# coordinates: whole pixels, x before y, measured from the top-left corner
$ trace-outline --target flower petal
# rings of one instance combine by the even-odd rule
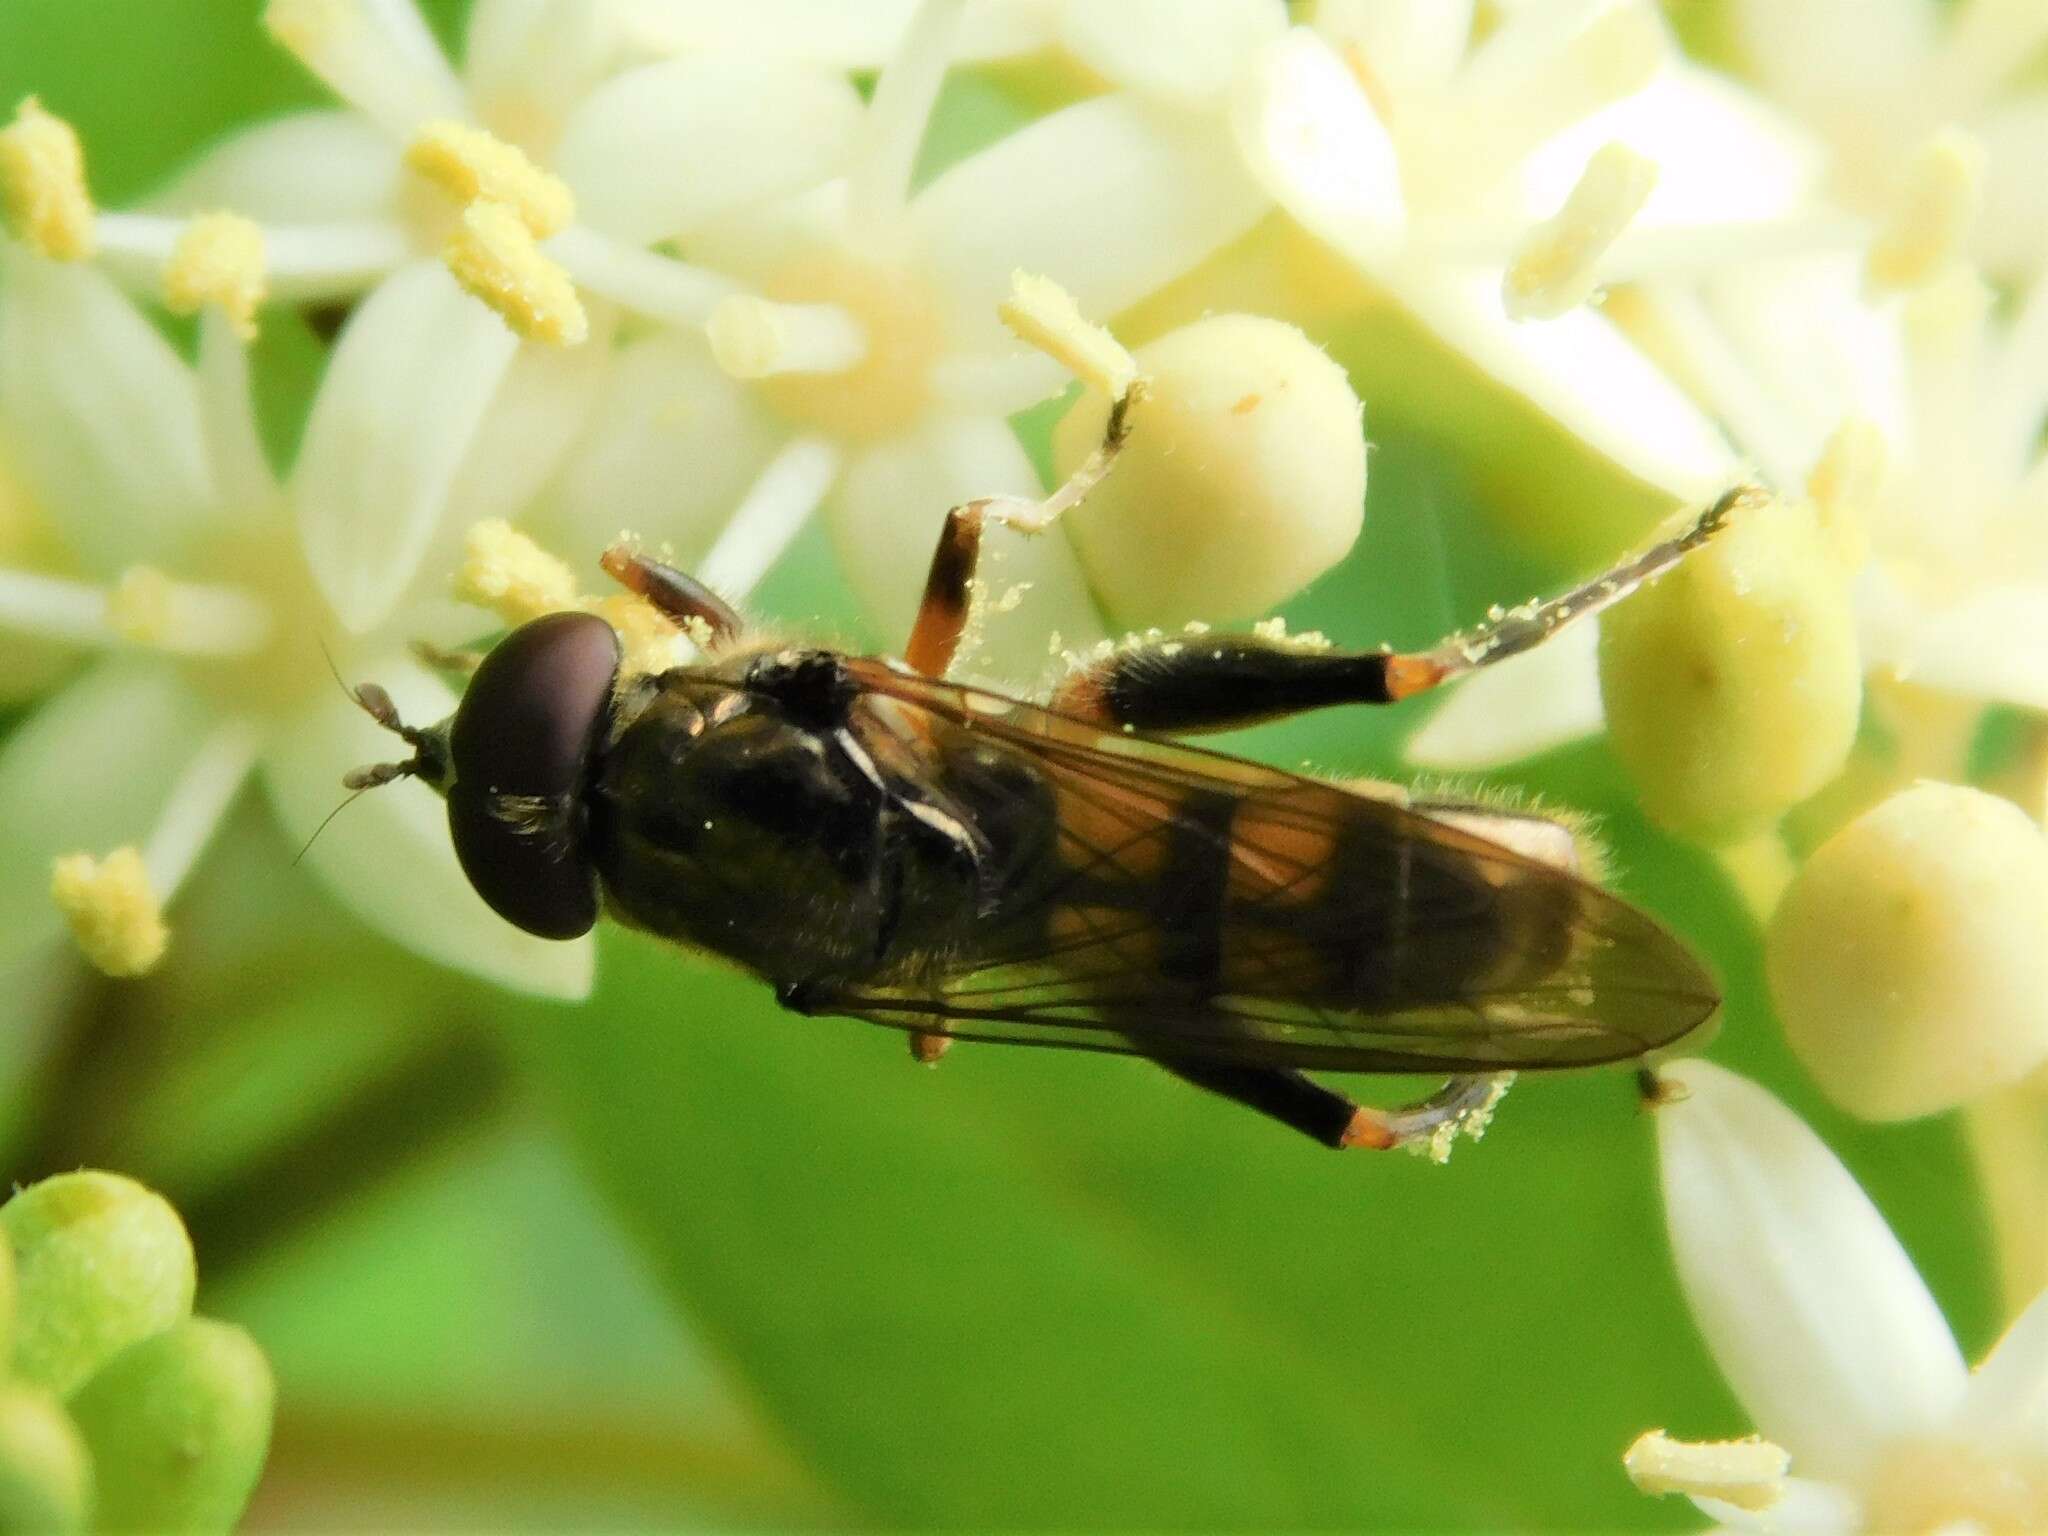
[[[203,446],[197,388],[191,372],[159,334],[103,274],[89,266],[55,263],[16,250],[5,263],[5,283],[0,285],[0,402],[18,464],[53,522],[90,567],[106,574],[171,555],[213,509],[214,493]]]
[[[725,0],[617,0],[623,27],[640,46],[662,52],[763,50],[839,69],[876,69],[890,60],[920,0],[862,0],[858,5],[839,0],[750,0],[744,5]],[[1050,41],[1051,9],[1040,0],[984,0],[969,10],[955,42],[954,57],[963,61],[1012,56],[1037,50]]]
[[[2048,179],[2039,174],[2041,165],[2048,164],[2048,93],[2036,92],[2000,104],[1973,127],[1986,149],[1986,171],[1980,211],[1973,236],[1973,251],[1994,274],[2017,283],[2048,269]]]
[[[713,363],[700,337],[660,332],[629,344],[617,352],[584,438],[571,450],[554,489],[531,523],[538,537],[576,563],[591,560],[624,529],[655,544],[670,543],[686,567],[706,551],[781,441],[784,432],[759,403],[757,393],[729,377]]]
[[[471,887],[455,859],[442,801],[417,784],[399,783],[368,794],[312,842],[303,859],[330,891],[370,927],[431,960],[517,990],[570,999],[586,996],[592,980],[595,948],[589,937],[558,944],[526,935],[493,913]],[[280,821],[293,841],[304,842],[343,798],[339,773],[402,750],[346,698],[326,690],[277,733],[263,760],[262,773]],[[452,712],[455,699],[444,684],[404,653],[395,651],[354,663],[351,669],[384,685],[406,720],[435,721]]]
[[[1952,1431],[1965,1442],[1985,1444],[1994,1453],[2048,1456],[2048,1291],[2041,1293],[2012,1324],[1971,1377]]]
[[[1963,1360],[1939,1310],[1884,1220],[1840,1163],[1802,1122],[1761,1087],[1702,1061],[1690,1059],[1665,1070],[1688,1096],[1659,1110],[1657,1121],[1667,1219],[1679,1276],[1698,1324],[1726,1378],[1763,1434],[1792,1451],[1795,1466],[1820,1479],[1858,1480],[1890,1441],[1940,1427],[1963,1394]]]
[[[1882,649],[1904,679],[1953,694],[2032,709],[2048,708],[2048,636],[2042,633],[2041,617],[2048,599],[2048,585],[2015,583],[1987,588],[1950,607],[1921,614],[1901,643]]]
[[[1190,106],[1204,106],[1228,88],[1251,53],[1288,29],[1287,10],[1280,0],[1123,0],[1106,6],[1097,0],[1068,0],[1060,7],[1059,38],[1064,47],[1081,62],[1118,87]]]
[[[740,206],[800,191],[844,172],[864,113],[859,95],[845,77],[779,56],[723,53],[695,54],[628,71],[601,86],[577,109],[554,156],[554,167],[577,194],[579,219],[616,238],[640,245],[669,238]]]
[[[599,79],[617,64],[621,41],[618,15],[611,4],[572,3],[568,0],[477,0],[470,10],[464,36],[462,73],[471,105],[489,129],[533,154],[543,154],[558,138],[564,121]]]
[[[1319,33],[1335,42],[1355,46],[1380,85],[1398,102],[1442,89],[1452,78],[1472,43],[1474,0],[1318,0],[1312,9],[1312,22]]]
[[[1018,268],[1051,277],[1074,296],[1084,314],[1098,318],[1113,316],[1248,230],[1266,212],[1266,197],[1243,171],[1234,143],[1216,116],[1177,113],[1122,94],[1089,100],[1042,118],[951,167],[912,198],[909,217],[946,298],[955,335],[967,350],[1008,351],[995,311]]]
[[[1782,1495],[1766,1509],[1751,1512],[1720,1500],[1696,1497],[1693,1501],[1702,1513],[1720,1522],[1720,1529],[1732,1532],[1754,1532],[1766,1536],[1851,1536],[1865,1529],[1859,1502],[1846,1488],[1807,1478],[1795,1477],[1784,1479]]]
[[[1408,761],[1422,767],[1447,771],[1465,771],[1522,759],[1599,732],[1604,722],[1597,662],[1598,626],[1591,620],[1572,625],[1536,649],[1481,670],[1455,686],[1448,698],[1408,740],[1403,753]]]
[[[1733,19],[1747,65],[1769,90],[1802,115],[1838,128],[1853,120],[1857,110],[1895,93],[1910,101],[1933,52],[1941,7],[1925,0],[1736,0]]]
[[[438,263],[421,263],[397,272],[365,300],[342,334],[313,408],[291,486],[310,569],[342,623],[361,633],[380,623],[412,579],[448,504],[452,482],[518,347],[511,333],[494,315],[463,293]]]
[[[0,974],[61,934],[63,923],[50,897],[51,865],[56,856],[78,850],[101,855],[118,845],[143,843],[218,721],[215,710],[183,684],[172,667],[156,660],[123,658],[103,662],[44,704],[0,746]]]
[[[153,207],[168,213],[199,214],[225,208],[266,223],[315,224],[386,218],[393,214],[402,181],[399,149],[362,116],[346,110],[312,110],[268,120],[236,133],[210,149],[151,201]]]
[[[933,419],[906,437],[868,449],[849,466],[826,511],[841,569],[891,649],[900,649],[910,631],[940,528],[950,507],[979,496],[1014,495],[1036,498],[1043,493],[1036,473],[1008,423],[992,416]],[[960,671],[1021,688],[1036,683],[1052,666],[1055,635],[1064,649],[1085,649],[1106,636],[1105,627],[1066,538],[1057,528],[1034,538],[993,526],[985,534],[980,574],[989,595],[975,616],[982,643],[962,656]],[[1019,592],[1010,610],[999,612],[1011,592]]]

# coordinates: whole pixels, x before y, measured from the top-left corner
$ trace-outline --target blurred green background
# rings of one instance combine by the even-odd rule
[[[436,973],[365,932],[298,873],[259,805],[246,805],[179,904],[175,961],[144,984],[79,983],[26,1090],[0,1123],[12,1180],[93,1163],[159,1186],[188,1217],[199,1252],[202,1310],[251,1328],[278,1369],[276,1446],[248,1528],[1696,1528],[1689,1506],[1643,1500],[1620,1474],[1619,1451],[1650,1425],[1707,1438],[1748,1429],[1691,1329],[1665,1251],[1650,1134],[1626,1073],[1523,1084],[1486,1140],[1441,1169],[1412,1158],[1335,1157],[1138,1063],[972,1047],[913,1071],[895,1034],[778,1013],[764,990],[627,936],[607,934],[598,994],[579,1009],[534,1004]],[[1603,813],[1625,890],[1702,946],[1725,978],[1731,1003],[1713,1055],[1780,1092],[1839,1151],[1895,1225],[1974,1359],[1997,1332],[1994,1290],[1957,1133],[1948,1121],[1873,1131],[1826,1109],[1788,1057],[1762,996],[1755,929],[1710,861],[1641,823],[1608,753],[1596,742],[1522,765],[1513,782]],[[80,128],[100,200],[130,202],[225,130],[323,96],[259,30],[256,0],[0,0],[0,102],[33,91]],[[1500,550],[1458,469],[1368,397],[1373,469],[1365,539],[1286,615],[1348,643],[1419,642],[1558,576]],[[1247,737],[1245,750],[1347,772],[1390,771],[1414,713],[1352,711]],[[768,612],[858,632],[821,537],[807,537],[758,600]],[[259,352],[266,410],[288,442],[319,365],[317,343],[279,314]],[[955,119],[986,135],[1017,118],[998,78],[956,81]],[[463,4],[426,7],[454,50]]]

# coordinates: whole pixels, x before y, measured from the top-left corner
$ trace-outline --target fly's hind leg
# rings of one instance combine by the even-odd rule
[[[1557,598],[1504,613],[1479,629],[1450,637],[1425,651],[1405,652],[1318,649],[1264,636],[1193,632],[1126,646],[1072,673],[1054,693],[1050,707],[1107,727],[1176,732],[1228,729],[1335,705],[1399,701],[1536,646],[1566,625],[1605,609],[1671,568],[1718,532],[1734,508],[1765,493],[1744,485],[1728,492],[1704,511],[1687,529]]]
[[[1159,1064],[1183,1080],[1249,1107],[1333,1149],[1367,1148],[1379,1150],[1421,1145],[1440,1160],[1458,1133],[1478,1135],[1513,1074],[1453,1077],[1439,1092],[1413,1104],[1389,1110],[1363,1105],[1299,1072],[1287,1069],[1162,1060]]]

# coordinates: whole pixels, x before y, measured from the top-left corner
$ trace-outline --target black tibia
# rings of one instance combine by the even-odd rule
[[[904,656],[910,665],[924,676],[943,678],[958,648],[969,615],[972,582],[977,567],[985,518],[981,504],[972,503],[950,510],[933,555],[924,592]]]
[[[1402,658],[1383,652],[1318,651],[1247,635],[1192,634],[1121,649],[1069,677],[1054,695],[1050,707],[1106,726],[1179,732],[1226,729],[1340,704],[1385,703],[1403,695],[1393,691],[1389,666]]]
[[[673,567],[632,550],[623,544],[610,547],[600,560],[604,571],[678,625],[686,627],[694,620],[708,626],[713,643],[726,641],[743,630],[744,622],[738,612],[693,577]]]
[[[1358,1107],[1351,1099],[1306,1077],[1302,1072],[1279,1069],[1207,1064],[1189,1061],[1161,1060],[1159,1064],[1183,1080],[1252,1108],[1331,1148],[1344,1148]]]

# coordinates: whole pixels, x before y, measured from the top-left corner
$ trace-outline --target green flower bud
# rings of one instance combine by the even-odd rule
[[[95,1527],[107,1531],[218,1532],[230,1530],[244,1510],[265,1462],[272,1422],[275,1388],[268,1364],[252,1339],[239,1328],[212,1320],[191,1319],[131,1346],[106,1364],[77,1394],[71,1408],[93,1457],[96,1476]]]
[[[90,1171],[55,1176],[19,1192],[0,1209],[0,1227],[13,1242],[18,1292],[12,1363],[17,1377],[66,1397],[116,1352],[189,1316],[195,1286],[194,1259],[187,1234],[176,1212],[161,1197],[128,1178]]]
[[[17,1384],[0,1385],[0,1533],[51,1533],[78,1530],[84,1525],[92,1488],[91,1466],[85,1444],[63,1406],[46,1391]]]
[[[1653,818],[1673,830],[1708,841],[1733,841],[1760,830],[1827,783],[1845,763],[1858,726],[1862,681],[1848,584],[1832,542],[1808,504],[1758,499],[1732,511],[1728,528],[1671,573],[1603,616],[1599,651],[1602,696],[1612,743]]]
[[[1146,383],[1129,416],[1130,434],[1114,469],[1065,522],[1093,591],[1114,621],[1136,627],[1235,618],[1267,610],[1342,558],[1362,527],[1366,466],[1360,404],[1343,371],[1292,325],[1264,317],[1233,314],[1200,319],[1154,341],[1135,355]],[[1068,476],[1101,441],[1110,404],[1104,391],[1091,387],[1062,418],[1052,438],[1057,475]]]
[[[1826,1093],[1846,1110],[1872,1120],[1902,1119],[1937,1112],[2019,1079],[2048,1058],[2048,846],[2032,820],[2011,803],[1973,788],[1929,782],[1901,791],[1845,826],[1817,849],[1793,879],[1769,925],[1766,941],[1767,976],[1790,1044]]]

